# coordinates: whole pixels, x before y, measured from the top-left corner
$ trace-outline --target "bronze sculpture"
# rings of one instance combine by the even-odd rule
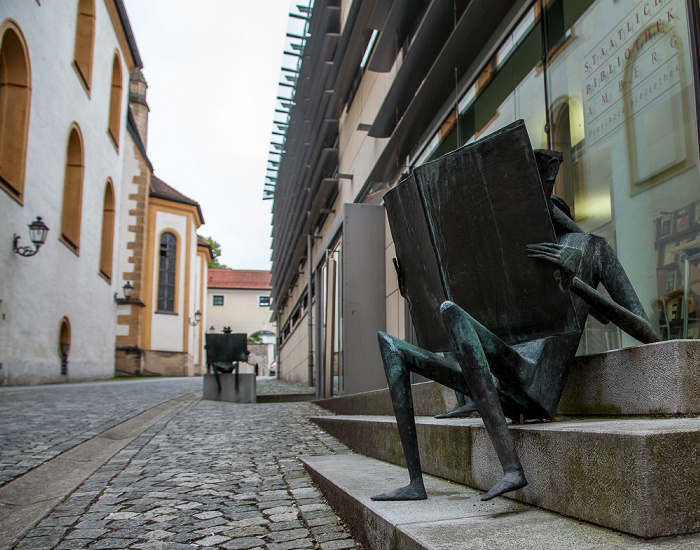
[[[385,201],[397,253],[396,265],[401,293],[408,299],[421,348],[379,332],[379,343],[410,478],[410,485],[371,498],[375,500],[410,500],[426,498],[420,464],[410,384],[410,372],[421,374],[469,397],[457,413],[478,409],[505,474],[483,497],[484,501],[528,484],[505,419],[538,419],[553,418],[589,312],[603,322],[611,321],[626,332],[644,343],[659,341],[615,253],[605,239],[582,231],[572,220],[566,204],[551,193],[562,157],[557,151],[532,151],[523,121],[519,121],[485,138],[415,170],[413,174],[386,194]],[[600,282],[609,291],[612,301],[595,290]],[[438,302],[441,327],[435,323]],[[521,220],[512,218],[520,208]]]

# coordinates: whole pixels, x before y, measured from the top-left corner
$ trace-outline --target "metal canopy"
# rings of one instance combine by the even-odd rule
[[[396,113],[404,113],[424,79],[455,27],[454,20],[455,13],[453,3],[440,0],[436,0],[431,3],[426,12],[405,55],[398,73],[385,97],[381,107],[369,132],[369,137],[390,137],[398,121]],[[461,0],[458,4],[458,14],[462,14],[470,0]]]
[[[455,75],[459,80],[465,75],[485,44],[517,0],[472,0],[452,33],[409,103],[404,113],[400,114],[398,124],[394,123],[391,139],[383,151],[367,179],[365,188],[372,182],[385,181],[396,171],[396,158],[406,158],[426,130],[441,107],[455,91]],[[376,118],[373,125],[380,129],[391,122],[388,118],[388,112],[383,105],[380,111],[384,119]]]
[[[392,5],[382,26],[373,54],[368,66],[369,70],[377,72],[388,72],[394,64],[399,49],[409,33],[412,24],[424,3],[420,0],[395,0]],[[453,9],[452,0],[434,0],[431,4],[440,4],[448,8],[452,13]],[[373,16],[378,15],[376,11]]]
[[[274,191],[272,241],[272,269],[273,303],[278,307],[282,306],[281,296],[285,296],[286,288],[292,283],[290,279],[298,270],[295,264],[300,261],[306,241],[303,237],[310,224],[309,219],[314,200],[325,180],[332,177],[337,170],[338,162],[337,140],[338,136],[338,119],[325,117],[333,93],[332,88],[333,61],[340,38],[340,9],[338,0],[316,1],[310,14],[295,76],[293,91],[289,98],[289,111],[285,120],[283,141],[275,140],[277,144],[283,143],[283,148],[276,147],[270,159],[277,169],[276,175],[268,174],[268,181],[271,175],[276,178]]]

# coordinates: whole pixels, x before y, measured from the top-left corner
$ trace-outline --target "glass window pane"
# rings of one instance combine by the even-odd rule
[[[565,160],[554,190],[571,205],[576,221],[583,229],[606,237],[613,245],[654,326],[664,339],[698,335],[697,318],[694,310],[695,292],[700,292],[700,267],[690,260],[687,275],[685,258],[700,252],[700,188],[696,163],[696,128],[686,8],[684,0],[639,1],[635,0],[599,1],[557,0],[550,5],[547,15],[550,62],[548,72],[552,148],[564,151]],[[637,342],[612,326],[589,322],[581,351],[590,353]],[[690,302],[682,300],[687,288]]]

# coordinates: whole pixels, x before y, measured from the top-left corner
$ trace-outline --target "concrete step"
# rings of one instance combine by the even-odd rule
[[[429,495],[428,500],[407,502],[374,502],[369,498],[378,492],[404,484],[408,477],[405,469],[357,454],[302,457],[315,483],[321,488],[332,507],[350,526],[354,537],[370,550],[569,550],[650,550],[654,549],[695,550],[700,547],[700,535],[680,536],[646,540],[582,522],[501,497],[485,503],[479,500],[481,493],[461,485],[431,476],[425,476],[426,488]]]
[[[314,394],[310,393],[280,393],[278,394],[258,394],[256,397],[257,403],[276,403],[299,402],[309,402],[314,400]]]
[[[700,417],[666,419],[571,420],[510,426],[510,430],[530,485],[510,494],[514,499],[596,524],[646,538],[700,532]],[[417,417],[417,429],[423,472],[486,491],[501,478],[502,472],[481,419],[437,420],[431,417]],[[377,416],[323,416],[311,420],[355,451],[374,458],[403,465],[404,461],[394,417]],[[374,484],[373,495],[408,483],[407,474],[403,480]]]
[[[673,340],[611,351],[577,358],[571,369],[560,403],[558,413],[564,415],[677,415],[700,414],[700,340]],[[388,389],[315,401],[317,404],[337,414],[350,415],[394,415]],[[413,384],[412,389],[416,415],[433,416],[453,409],[457,403],[454,392],[434,382]]]

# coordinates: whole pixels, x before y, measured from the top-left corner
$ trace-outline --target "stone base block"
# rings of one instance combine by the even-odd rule
[[[559,413],[567,415],[651,415],[700,414],[700,340],[673,340],[664,342],[633,347],[578,358],[569,375],[559,407]]]
[[[601,421],[573,421],[512,425],[510,429],[529,482],[527,487],[509,494],[512,498],[569,516],[646,538],[700,532],[700,418],[677,419],[632,419]],[[417,426],[422,467],[424,472],[487,491],[503,474],[481,419],[438,420],[419,416]],[[314,422],[355,451],[378,459],[404,465],[395,419],[386,417],[341,416],[313,417]],[[408,479],[403,479],[375,487],[376,492],[383,492],[406,484]]]
[[[220,389],[215,374],[205,374],[203,377],[203,399],[207,400],[220,401],[239,403],[256,403],[256,379],[255,374],[245,373],[241,373],[233,374],[219,374],[218,378],[221,385]]]

